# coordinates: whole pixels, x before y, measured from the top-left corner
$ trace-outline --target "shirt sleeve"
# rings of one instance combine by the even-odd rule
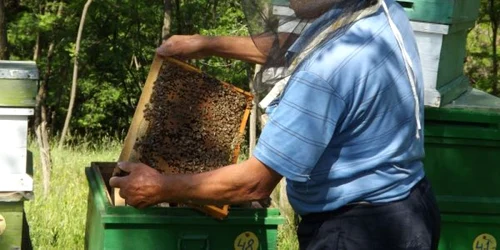
[[[286,178],[298,182],[307,182],[310,173],[331,141],[340,118],[344,112],[345,102],[326,81],[314,74],[304,71],[299,71],[292,75],[278,105],[270,115],[269,119],[260,136],[254,154],[257,159]]]

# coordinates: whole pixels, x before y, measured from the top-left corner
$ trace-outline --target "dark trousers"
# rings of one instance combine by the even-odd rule
[[[297,232],[301,250],[388,250],[410,249],[419,250],[437,249],[440,233],[440,217],[436,201],[429,182],[424,177],[411,191],[409,197],[399,201],[381,204],[358,204],[348,205],[332,212],[319,213],[303,216]]]

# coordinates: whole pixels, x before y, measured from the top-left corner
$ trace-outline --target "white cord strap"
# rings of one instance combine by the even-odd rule
[[[386,4],[384,0],[379,0],[388,19],[389,24],[392,31],[393,32],[402,53],[403,59],[405,63],[405,66],[410,83],[414,98],[415,102],[415,117],[417,125],[416,139],[420,138],[419,132],[421,129],[420,112],[420,108],[419,99],[416,86],[416,77],[414,73],[414,68],[410,56],[409,56],[404,44],[403,39],[399,30],[393,21],[390,15]]]

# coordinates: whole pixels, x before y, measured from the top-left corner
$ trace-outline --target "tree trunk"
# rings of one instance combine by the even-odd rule
[[[46,66],[45,73],[40,85],[36,100],[35,125],[35,132],[40,152],[40,157],[42,168],[43,195],[46,196],[49,194],[50,188],[51,164],[52,164],[49,140],[49,134],[47,126],[48,122],[47,123],[48,110],[45,104],[47,93],[48,83],[51,73],[51,61],[56,41],[52,40],[49,45],[47,53]],[[35,47],[34,57],[38,58],[40,51],[40,34],[37,34],[37,43]],[[57,16],[61,18],[64,4],[61,0],[58,9]]]
[[[0,60],[8,60],[9,58],[8,44],[7,37],[7,24],[4,0],[0,0]]]
[[[177,34],[183,34],[183,30],[184,26],[182,21],[182,17],[180,9],[180,1],[182,0],[175,0],[176,13],[175,13],[177,21]]]
[[[46,132],[46,122],[42,122],[39,126],[36,127],[36,132],[37,142],[39,146],[41,163],[42,167],[42,171],[43,193],[43,197],[47,197],[50,191],[50,183],[51,167],[51,163],[50,146],[48,142],[48,138]]]
[[[50,189],[50,180],[52,163],[50,150],[49,137],[47,127],[47,108],[45,104],[47,93],[47,88],[48,82],[51,72],[51,60],[54,48],[54,42],[53,40],[49,46],[47,54],[46,70],[37,95],[37,102],[35,116],[35,124],[37,140],[40,151],[40,157],[42,168],[43,195],[46,197],[49,193]]]
[[[77,37],[75,51],[74,65],[73,72],[72,85],[69,104],[67,114],[58,147],[61,148],[64,143],[66,135],[68,131],[73,108],[76,95],[77,82],[78,74],[78,55],[80,47],[81,38],[85,21],[86,15],[89,7],[93,0],[87,0],[87,1],[83,9],[82,14],[80,21]]]
[[[172,8],[172,4],[171,0],[164,0],[164,14],[162,32],[162,38],[164,39],[170,34],[171,30],[171,22]]]
[[[40,39],[40,34],[41,33],[37,32],[36,41],[34,49],[33,57],[33,61],[37,62],[40,56],[41,50],[40,46],[41,47],[40,43],[41,37]]]
[[[35,46],[34,45],[33,61],[38,61],[40,57],[42,44],[41,43],[41,35],[39,31],[37,31]],[[40,2],[39,7],[39,14],[42,15],[45,13],[45,5]],[[36,126],[35,127],[36,129]]]
[[[213,24],[215,24],[217,19],[217,10],[218,0],[214,0],[214,2],[212,8],[212,20],[211,20]]]

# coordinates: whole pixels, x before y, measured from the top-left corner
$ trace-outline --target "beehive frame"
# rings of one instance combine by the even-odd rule
[[[140,98],[131,124],[128,131],[119,160],[120,161],[125,161],[138,162],[140,158],[140,154],[133,148],[138,139],[147,132],[149,126],[148,122],[145,118],[145,111],[154,91],[153,87],[158,78],[164,63],[173,64],[180,67],[185,70],[197,73],[198,74],[203,74],[199,69],[175,59],[171,58],[167,58],[163,59],[156,56],[151,66],[148,77],[145,84]],[[246,107],[244,111],[243,116],[239,125],[239,135],[243,136],[248,118],[251,110],[251,102],[253,97],[250,93],[235,87],[231,84],[219,81],[224,87],[245,97],[246,101]],[[217,206],[191,206],[217,218],[221,219],[227,216],[229,205],[225,205],[221,207]],[[118,190],[115,189],[112,193],[112,199],[114,202],[115,206],[125,205],[124,201],[118,194]],[[236,163],[238,159],[240,148],[240,143],[236,144],[232,153],[232,163]],[[117,174],[120,171],[116,168],[113,174]]]

